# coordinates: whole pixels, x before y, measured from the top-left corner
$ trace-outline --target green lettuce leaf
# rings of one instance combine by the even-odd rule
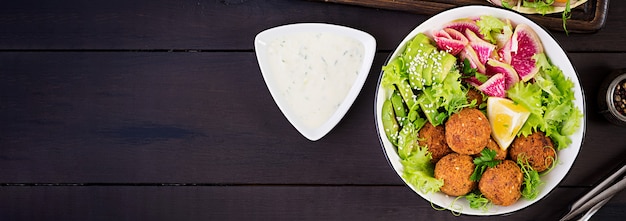
[[[533,56],[540,70],[534,78],[534,83],[516,83],[507,93],[510,98],[530,110],[531,114],[520,131],[520,134],[527,136],[536,131],[541,131],[553,140],[555,147],[559,150],[567,147],[571,142],[570,136],[578,130],[583,114],[573,103],[575,99],[573,88],[574,84],[570,79],[566,77],[558,67],[551,64],[544,53]]]
[[[547,123],[546,122],[543,118],[542,116],[532,113],[531,113],[529,117],[524,124],[518,133],[524,136],[528,136],[534,132],[539,130],[539,128],[546,128]]]
[[[422,147],[418,146],[412,154],[405,159],[401,161],[404,170],[402,176],[407,182],[423,193],[438,192],[443,184],[443,180],[438,179],[434,178],[434,165],[430,162],[432,158],[431,153],[427,151],[427,147]]]
[[[531,112],[531,114],[535,114],[539,116],[543,116],[542,90],[535,84],[520,82],[518,82],[511,87],[507,92],[507,96],[512,100],[517,103],[523,106]]]
[[[559,124],[565,120],[570,116],[571,109],[573,108],[572,103],[568,102],[564,103],[552,102],[553,103],[548,103],[545,113],[543,117],[545,121],[549,124],[552,124],[560,126]]]
[[[571,144],[571,140],[569,137],[569,136],[564,135],[557,131],[552,131],[549,136],[553,142],[557,150],[561,150],[565,148],[570,144]]]
[[[383,77],[381,81],[381,85],[388,90],[394,90],[397,86],[398,91],[401,95],[407,107],[412,108],[415,102],[416,97],[410,87],[408,80],[408,75],[404,69],[404,61],[401,57],[391,60],[387,65],[382,67],[383,73]]]
[[[508,25],[508,24],[504,22],[498,18],[488,15],[484,15],[486,16],[480,16],[480,19],[475,23],[478,25],[480,34],[482,34],[484,39],[491,42],[492,44],[496,44],[497,40],[497,35],[502,33]],[[511,28],[507,29],[511,31]]]
[[[561,131],[562,134],[568,136],[574,134],[576,131],[580,126],[583,115],[581,111],[579,109],[575,108],[571,111],[571,113],[570,114],[562,124]]]
[[[553,10],[553,6],[552,5],[554,2],[554,0],[542,1],[544,0],[523,0],[522,5],[524,7],[533,8],[543,15]]]

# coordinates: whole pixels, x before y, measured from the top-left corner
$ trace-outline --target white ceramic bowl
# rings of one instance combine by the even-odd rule
[[[317,23],[302,23],[280,26],[263,31],[257,35],[254,42],[257,59],[266,84],[274,100],[281,111],[292,125],[304,136],[310,140],[315,141],[321,138],[329,132],[332,128],[336,126],[346,113],[358,95],[369,73],[376,49],[376,41],[370,34],[355,29],[337,25]],[[292,36],[299,33],[321,33],[344,37],[354,40],[363,45],[362,61],[358,71],[357,75],[345,97],[340,103],[334,112],[327,118],[322,118],[314,124],[304,122],[308,120],[298,116],[296,112],[300,106],[296,107],[292,104],[288,103],[285,93],[282,93],[279,81],[275,76],[281,72],[287,71],[279,68],[272,67],[271,63],[273,58],[270,53],[271,44],[274,40],[288,36]],[[320,102],[311,102],[303,104],[304,108],[313,108],[329,101],[325,99],[318,99]],[[343,45],[339,45],[335,48],[332,48],[330,52],[335,53],[339,50],[342,50]],[[338,73],[333,67],[329,67],[329,72]],[[308,91],[318,93],[327,92],[329,91]],[[305,90],[317,90],[319,89],[307,89]]]
[[[389,61],[403,52],[407,42],[419,33],[429,33],[434,30],[440,30],[444,24],[460,18],[476,18],[482,15],[490,15],[500,18],[508,18],[515,24],[523,23],[532,27],[542,41],[545,51],[552,63],[560,68],[564,74],[574,82],[575,106],[585,114],[585,109],[583,93],[577,74],[569,59],[564,51],[551,35],[538,25],[520,14],[508,10],[485,6],[464,6],[445,11],[434,16],[421,24],[411,31],[390,56]],[[521,199],[511,206],[491,206],[488,211],[470,208],[468,202],[464,199],[460,199],[454,202],[455,197],[451,197],[439,192],[426,194],[416,190],[412,185],[406,184],[420,196],[440,207],[446,208],[463,214],[474,215],[494,215],[511,213],[529,206],[545,197],[560,183],[569,171],[577,156],[581,147],[585,129],[585,117],[583,117],[579,130],[571,136],[572,143],[565,149],[558,151],[558,161],[553,170],[541,177],[545,184],[540,187],[540,194],[533,200]],[[375,104],[376,122],[378,133],[384,152],[393,168],[400,177],[403,170],[399,157],[394,147],[385,135],[380,117],[383,103],[390,93],[380,86],[380,78],[376,93]]]

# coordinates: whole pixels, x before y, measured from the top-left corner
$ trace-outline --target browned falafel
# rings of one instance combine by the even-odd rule
[[[448,145],[453,151],[461,154],[472,155],[480,153],[482,151],[489,141],[491,133],[491,126],[486,116],[479,110],[472,108],[465,108],[457,113],[451,115],[445,125],[445,131],[446,141]]]
[[[525,158],[521,160],[527,160],[530,165],[535,171],[540,172],[544,171],[551,167],[555,160],[556,154],[552,140],[543,133],[541,132],[535,132],[527,136],[520,136],[515,139],[512,143],[509,149],[509,154],[512,160],[517,161],[520,156]]]
[[[521,187],[523,180],[523,175],[519,166],[514,162],[510,160],[504,160],[495,167],[486,169],[479,182],[478,187],[481,193],[495,205],[507,206],[516,202],[521,196]]]
[[[450,153],[439,160],[435,166],[434,174],[436,179],[442,179],[444,183],[440,190],[442,192],[451,196],[461,196],[470,192],[476,188],[477,182],[470,180],[470,177],[474,170],[475,166],[473,162],[473,158],[471,156],[454,153]]]
[[[496,155],[494,159],[495,160],[505,160],[507,156],[507,150],[503,150],[497,143],[493,138],[490,138],[486,146],[488,149],[496,151]]]
[[[483,93],[473,88],[470,88],[467,92],[466,98],[467,96],[467,100],[470,104],[473,100],[476,100],[476,104],[475,104],[477,108],[483,103],[485,102],[484,99]]]
[[[445,140],[445,131],[443,125],[433,126],[429,121],[419,130],[418,142],[420,146],[425,146],[429,149],[427,150],[432,154],[432,158],[431,162],[436,163],[440,159],[445,156],[453,152],[448,146]]]

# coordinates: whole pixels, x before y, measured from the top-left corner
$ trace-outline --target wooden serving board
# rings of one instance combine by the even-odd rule
[[[492,5],[485,0],[315,0],[318,1],[356,5],[370,7],[393,10],[403,11],[420,14],[432,15],[450,8],[466,5]],[[596,32],[604,26],[608,10],[609,0],[587,0],[589,1],[573,9],[571,18],[567,22],[567,28],[569,32],[584,33]],[[551,30],[559,31],[563,31],[561,13],[543,15],[529,14],[527,16],[534,21]]]

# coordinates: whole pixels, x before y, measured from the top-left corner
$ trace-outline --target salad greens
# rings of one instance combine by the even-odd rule
[[[424,193],[434,192],[438,192],[443,184],[443,180],[438,179],[434,178],[434,165],[430,162],[432,158],[431,153],[427,151],[427,147],[416,146],[414,150],[410,155],[400,161],[404,169],[402,176],[408,183],[412,185],[420,191]]]
[[[552,10],[553,10],[553,6],[554,0],[539,0],[535,1],[523,0],[522,2],[522,6],[524,7],[537,9],[536,10],[543,15],[547,14],[548,13]]]
[[[565,8],[562,14],[562,20],[563,28],[566,34],[568,34],[568,31],[566,26],[567,20],[571,18],[571,13],[570,0],[567,0]]]
[[[385,90],[387,98],[383,103],[381,120],[385,134],[395,147],[403,167],[402,179],[422,193],[437,192],[444,185],[443,181],[434,177],[434,165],[432,156],[427,147],[419,144],[419,131],[427,122],[435,126],[444,124],[448,117],[466,107],[475,107],[477,103],[467,101],[467,89],[473,85],[462,82],[472,79],[485,83],[492,76],[475,69],[467,58],[459,57],[437,48],[430,37],[421,33],[408,41],[403,52],[382,67],[383,73],[381,85]],[[551,63],[543,52],[532,57],[539,72],[530,80],[526,82],[521,81],[514,84],[506,91],[506,97],[523,106],[529,111],[530,115],[517,135],[527,136],[540,130],[553,140],[557,151],[565,148],[572,142],[569,137],[576,132],[580,126],[583,113],[574,105],[574,83],[564,75],[560,69]],[[498,45],[511,39],[514,27],[509,21],[496,18],[492,16],[482,16],[475,22],[484,40]],[[539,173],[532,169],[527,160],[518,157],[517,163],[520,167],[524,176],[521,193],[524,198],[533,199],[540,193],[538,187],[542,184]],[[473,161],[475,168],[470,180],[479,181],[484,171],[489,167],[494,167],[502,161],[495,159],[497,151],[486,148]],[[491,203],[477,190],[464,196],[472,208],[486,209]]]
[[[442,124],[447,118],[451,114],[458,111],[467,104],[465,96],[466,92],[460,81],[461,76],[456,67],[456,58],[445,51],[439,51],[432,43],[429,37],[420,33],[407,43],[407,47],[401,55],[389,62],[389,64],[383,67],[384,76],[383,74],[382,86],[393,91],[396,90],[401,94],[408,108],[412,110],[421,109],[429,122],[436,126]],[[415,89],[418,94],[414,94]],[[419,108],[414,106],[419,104]]]
[[[383,116],[381,116],[386,135],[392,143],[396,145],[398,154],[404,167],[403,177],[422,192],[438,191],[444,182],[434,178],[434,166],[431,162],[432,156],[425,147],[419,146],[417,140],[418,132],[427,121],[436,126],[442,124],[450,114],[458,111],[468,103],[465,97],[466,92],[460,81],[461,76],[456,67],[456,57],[445,52],[437,50],[427,35],[419,34],[407,43],[406,48],[401,55],[389,62],[383,69],[384,74],[381,82],[382,86],[392,92],[392,96],[383,105]]]
[[[534,55],[536,65],[540,67],[540,71],[535,77],[535,83],[523,82],[518,82],[507,92],[507,96],[512,100],[528,109],[531,113],[528,119],[520,131],[522,135],[527,136],[536,131],[542,131],[554,141],[556,149],[560,150],[568,146],[571,142],[569,136],[573,134],[578,127],[583,116],[582,112],[573,105],[574,95],[572,90],[574,83],[563,75],[562,71],[558,67],[551,64],[544,53]]]
[[[489,205],[491,205],[491,202],[480,193],[476,193],[472,192],[465,196],[466,200],[468,200],[470,207],[470,208],[477,209],[481,209],[484,211],[488,210]]]
[[[489,41],[493,44],[498,43],[498,39],[505,37],[510,37],[513,33],[512,26],[497,18],[492,16],[481,16],[480,19],[476,22],[479,27],[480,34],[482,34],[485,40]]]
[[[543,184],[541,180],[538,172],[532,168],[528,161],[525,157],[519,157],[517,160],[518,165],[520,165],[520,168],[524,176],[524,180],[522,184],[522,189],[521,193],[522,197],[530,200],[534,199],[538,196],[539,192],[539,186]]]

